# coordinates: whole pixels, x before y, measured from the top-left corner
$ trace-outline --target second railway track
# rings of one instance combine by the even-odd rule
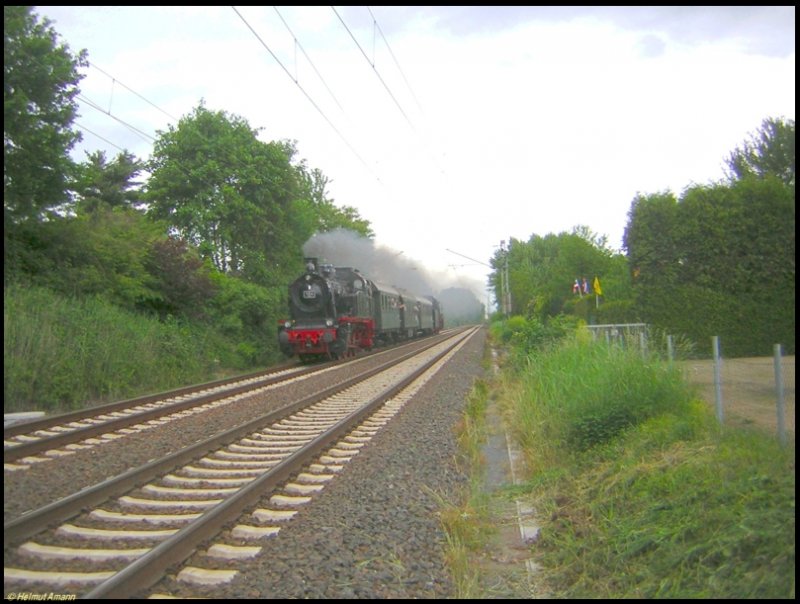
[[[318,463],[290,487],[285,497],[306,497],[308,493],[321,489],[336,471],[336,459],[354,455],[363,445],[364,433],[345,436],[405,384],[396,383],[387,389],[385,371],[370,379],[380,383],[381,394],[365,392],[360,384],[358,394],[337,395],[306,408],[311,401],[305,399],[295,407],[254,421],[186,451],[175,454],[123,475],[88,493],[79,494],[47,509],[24,515],[4,527],[6,546],[5,592],[27,585],[40,589],[79,587],[73,592],[90,597],[128,596],[144,585],[157,581],[167,565],[178,562],[190,555],[198,543],[220,532],[223,526],[310,463]],[[246,541],[248,532],[257,540],[279,529],[267,519],[289,515],[286,510],[255,509],[255,524],[242,524],[237,537]],[[254,546],[220,543],[215,551],[229,552],[225,556],[249,555]],[[349,438],[328,455],[327,467],[320,459],[321,454],[342,438]],[[46,524],[57,528],[40,536],[39,529]],[[74,520],[70,520],[89,504],[91,511]],[[122,537],[118,527],[122,526],[134,537]],[[78,570],[67,569],[78,559]],[[186,570],[187,578],[199,570]],[[87,586],[100,584],[87,592]],[[237,536],[236,527],[229,534]]]

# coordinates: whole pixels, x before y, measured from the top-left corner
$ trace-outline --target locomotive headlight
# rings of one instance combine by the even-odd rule
[[[285,320],[284,327],[287,329],[291,328],[292,324],[292,322],[288,320],[286,322]]]
[[[326,326],[328,327],[332,327],[334,323],[332,319],[326,319]]]

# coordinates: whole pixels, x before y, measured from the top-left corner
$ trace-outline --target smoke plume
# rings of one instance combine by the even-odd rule
[[[420,261],[404,256],[404,252],[377,245],[371,240],[349,230],[338,229],[333,231],[315,235],[307,241],[303,248],[305,257],[317,257],[321,263],[329,263],[337,267],[351,267],[357,269],[372,281],[381,284],[405,289],[417,295],[432,295],[439,298],[445,289],[462,288],[466,296],[472,294],[475,303],[481,304],[475,293],[476,285],[472,280],[454,278],[445,272],[429,270],[422,266]]]

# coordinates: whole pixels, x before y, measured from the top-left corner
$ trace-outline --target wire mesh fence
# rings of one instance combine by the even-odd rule
[[[676,363],[684,369],[688,382],[696,387],[700,397],[716,408],[720,422],[730,425],[751,426],[769,430],[778,435],[782,442],[795,439],[795,355],[783,355],[777,347],[772,356],[739,358],[725,358],[715,354],[714,349],[719,350],[719,340],[715,338],[708,345],[707,352],[700,350],[694,345],[690,346],[675,337],[656,333],[643,323],[588,326],[595,341],[604,341],[609,344],[640,350],[645,354]]]
[[[795,356],[780,356],[779,366],[781,384],[776,383],[775,357],[723,358],[719,360],[719,389],[724,423],[739,425],[751,425],[768,429],[778,434],[779,422],[778,398],[780,385],[783,392],[784,411],[783,415],[786,435],[793,439],[795,434]],[[678,361],[685,370],[688,381],[698,388],[698,393],[711,405],[717,405],[717,384],[715,378],[715,359]]]

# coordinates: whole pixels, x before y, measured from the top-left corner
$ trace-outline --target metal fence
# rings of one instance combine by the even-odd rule
[[[626,348],[631,347],[637,347],[645,352],[648,348],[648,339],[649,331],[647,323],[629,323],[627,324],[612,324],[586,325],[596,342],[598,340],[611,344],[619,345]]]
[[[714,406],[719,422],[760,427],[775,432],[782,443],[786,444],[795,432],[795,360],[793,355],[785,357],[779,344],[775,344],[772,357],[755,357],[723,359],[720,353],[720,339],[716,336],[711,339],[710,354],[705,359],[675,360],[682,357],[672,336],[654,337],[647,324],[641,323],[626,324],[587,325],[595,341],[602,341],[628,349],[641,350],[643,355],[651,354],[671,362],[679,363],[686,373],[687,381],[697,387],[702,398]]]

